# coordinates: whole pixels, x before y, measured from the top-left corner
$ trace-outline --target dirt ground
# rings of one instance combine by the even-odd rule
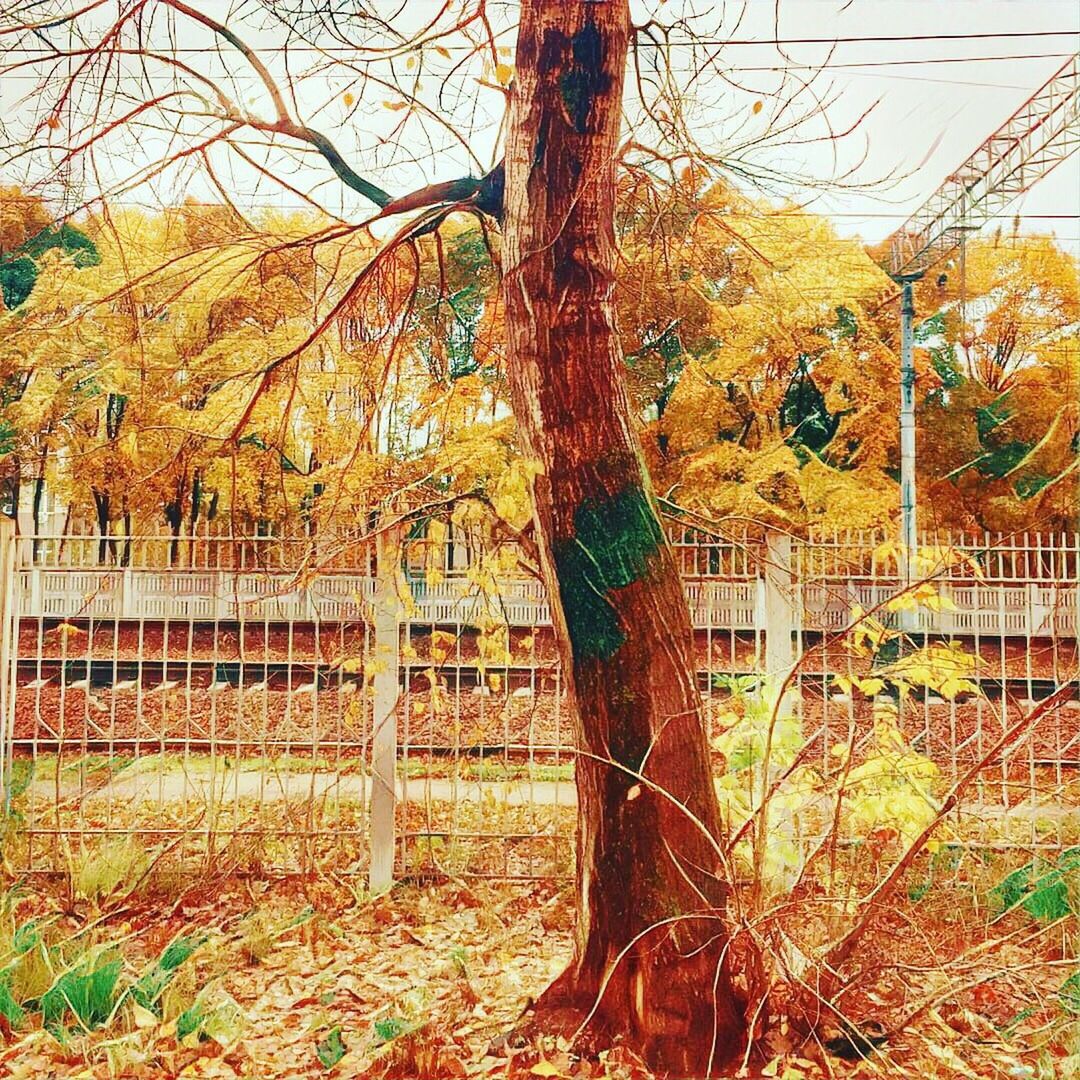
[[[599,1059],[577,1057],[565,1042],[516,1044],[503,1038],[569,958],[574,915],[570,892],[554,884],[517,885],[443,880],[434,884],[405,884],[373,902],[344,880],[325,878],[306,882],[175,882],[175,895],[148,895],[97,910],[49,888],[23,888],[17,902],[20,917],[35,916],[65,934],[89,933],[102,946],[118,941],[126,969],[136,973],[181,933],[206,939],[190,961],[182,996],[228,1004],[230,1019],[205,1038],[178,1038],[176,1016],[126,1018],[122,1008],[105,1029],[88,1033],[69,1030],[62,1041],[38,1027],[19,1031],[0,1021],[0,1077],[83,1080],[134,1078],[377,1078],[439,1080],[461,1077],[547,1077],[646,1080],[649,1074],[617,1045]],[[929,999],[933,1004],[870,1059],[850,1061],[818,1042],[795,1041],[779,1027],[742,1076],[804,1080],[923,1077],[939,1080],[1057,1080],[1068,1076],[1070,1046],[1080,1035],[1049,989],[1061,981],[1066,933],[1046,933],[1021,916],[993,924],[956,900],[955,877],[933,899],[919,898],[926,921],[916,927],[914,893],[886,914],[864,960],[881,978],[844,999],[845,1009],[896,1016]],[[981,979],[934,1003],[933,991],[955,955],[963,956],[963,974]]]

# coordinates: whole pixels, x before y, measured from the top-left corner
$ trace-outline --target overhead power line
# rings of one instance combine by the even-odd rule
[[[1058,59],[1070,56],[1070,53],[1037,53],[968,57],[951,57],[904,60],[886,60],[858,61],[835,63],[830,61],[817,64],[797,64],[787,63],[775,65],[760,65],[756,66],[736,65],[727,70],[743,72],[776,71],[827,71],[852,68],[922,66],[946,64],[961,64],[1025,60]]]
[[[800,71],[826,71],[877,68],[916,67],[946,65],[1063,59],[1073,54],[1066,52],[1041,53],[1005,54],[986,56],[961,56],[899,60],[865,60],[838,62],[826,61],[819,63],[790,63],[747,65],[743,64],[723,65],[723,71],[730,73],[748,73]],[[194,49],[171,48],[167,51],[174,56],[191,53],[213,54],[222,59],[222,51],[216,48]],[[0,77],[10,80],[38,81],[35,75],[4,75],[0,66]],[[67,55],[62,53],[56,54],[41,50],[42,54],[50,58]],[[110,49],[102,49],[102,56],[109,55]],[[304,78],[304,72],[298,72],[293,77]],[[249,77],[256,82],[257,76],[252,72]],[[12,50],[25,53],[31,50]]]
[[[1017,40],[1022,39],[1067,38],[1080,39],[1080,26],[1071,29],[1059,30],[883,35],[859,35],[830,37],[770,38],[670,37],[656,38],[639,35],[634,42],[641,47],[666,48],[698,45],[732,47],[774,47],[796,45],[818,45],[831,46],[851,44],[922,43],[937,41]],[[329,55],[340,53],[352,55],[364,52],[361,46],[305,44],[289,44],[287,51],[291,53],[310,52]],[[190,46],[176,45],[169,50],[175,53],[193,54],[222,52],[220,46]],[[453,52],[477,52],[477,45],[447,44],[440,41],[436,48]],[[37,52],[50,54],[56,51],[42,45],[30,47],[15,46],[20,52]],[[410,49],[406,43],[401,51],[388,59],[400,58],[423,49]]]

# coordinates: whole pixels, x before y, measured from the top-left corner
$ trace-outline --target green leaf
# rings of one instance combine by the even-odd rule
[[[33,260],[25,256],[3,263],[0,267],[0,291],[5,306],[9,309],[14,309],[24,302],[32,291],[38,275],[37,267]]]
[[[1009,406],[1009,396],[1006,392],[986,406],[976,410],[976,426],[980,440],[984,440],[993,430],[1010,419],[1013,413]]]
[[[913,332],[915,343],[922,345],[935,337],[941,336],[945,331],[945,311],[939,311],[916,325]]]
[[[375,1035],[379,1042],[385,1043],[390,1042],[404,1034],[409,1030],[410,1026],[406,1020],[396,1017],[390,1017],[375,1021],[374,1026]]]
[[[804,363],[798,375],[789,383],[780,407],[779,416],[782,431],[788,432],[786,440],[790,445],[797,445],[807,450],[820,454],[836,433],[840,420],[839,414],[830,414],[825,406],[825,398],[807,369]]]
[[[244,1024],[244,1016],[239,1006],[230,996],[219,990],[214,991],[208,986],[203,989],[190,1008],[178,1017],[176,1023],[176,1040],[182,1043],[189,1040],[201,1042],[210,1039],[223,1046],[229,1045],[238,1038]]]
[[[40,1002],[43,1026],[52,1029],[59,1028],[70,1011],[84,1029],[93,1029],[103,1023],[111,1014],[115,1001],[117,983],[123,966],[122,958],[107,958],[107,954],[101,954],[63,973],[43,996]]]
[[[157,966],[166,971],[174,971],[192,955],[206,940],[205,936],[179,936],[166,947],[157,962]]]
[[[1080,1017],[1080,970],[1074,973],[1063,983],[1058,992],[1058,998],[1063,1010]]]
[[[455,946],[450,951],[450,958],[458,974],[464,977],[468,977],[468,955],[466,949],[460,946]]]
[[[205,1018],[204,1008],[200,1001],[196,1001],[186,1010],[177,1017],[176,1024],[176,1038],[179,1043],[200,1029]]]
[[[947,403],[949,390],[955,389],[964,383],[965,377],[955,356],[950,347],[939,349],[930,349],[931,362],[941,383],[941,390],[934,392],[943,403]]]
[[[988,897],[991,911],[996,919],[1015,907],[1022,901],[1030,886],[1033,864],[1031,863],[1012,872],[994,887],[989,890]]]
[[[100,265],[101,258],[94,243],[82,231],[65,222],[58,229],[46,228],[24,244],[22,250],[28,255],[38,260],[49,249],[59,248],[66,254],[71,255],[76,266],[82,268]]]
[[[136,1002],[144,1008],[153,1009],[172,979],[175,972],[205,941],[205,936],[181,936],[173,940],[164,950],[159,958],[143,974],[130,990],[131,995]]]
[[[315,918],[315,910],[311,905],[307,906],[295,916],[284,923],[275,931],[274,936],[278,938],[290,930],[303,925]]]
[[[1003,477],[1017,467],[1027,455],[1032,448],[1032,444],[1013,441],[982,455],[975,463],[976,470],[982,475],[997,478]]]
[[[40,920],[32,919],[17,928],[12,937],[11,949],[14,954],[19,957],[41,943]]]
[[[1014,490],[1020,500],[1027,500],[1034,497],[1051,482],[1053,478],[1042,474],[1033,474],[1026,476],[1022,476],[1018,478],[1014,486]]]
[[[205,1014],[201,1028],[201,1037],[210,1039],[224,1047],[234,1043],[241,1033],[244,1021],[242,1012],[237,1004],[230,997],[218,1003]]]
[[[25,1012],[19,1003],[14,997],[11,991],[8,975],[5,973],[0,979],[0,1013],[9,1023],[13,1027],[21,1026],[25,1018]]]
[[[914,903],[920,902],[930,891],[932,887],[932,879],[928,878],[924,882],[913,884],[908,891],[908,898]]]
[[[326,1070],[332,1069],[345,1055],[347,1049],[342,1039],[340,1027],[336,1026],[328,1032],[326,1036],[317,1043],[316,1050],[319,1061]]]
[[[858,333],[859,328],[856,316],[852,310],[844,306],[839,306],[835,308],[836,316],[836,329],[840,338],[846,338],[855,337]]]
[[[735,748],[727,758],[728,772],[739,772],[754,766],[761,757],[761,751],[751,742],[747,742]]]
[[[989,892],[988,897],[995,919],[1000,917],[1019,905],[1033,918],[1041,922],[1051,922],[1064,917],[1073,912],[1066,875],[1080,873],[1080,847],[1073,847],[1062,852],[1053,865],[1039,859],[1011,873]]]
[[[1023,903],[1024,910],[1039,922],[1052,922],[1068,915],[1071,911],[1067,886],[1059,872],[1053,872],[1040,880]]]

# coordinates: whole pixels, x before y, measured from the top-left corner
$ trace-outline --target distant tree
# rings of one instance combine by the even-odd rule
[[[997,530],[1076,530],[1080,520],[1080,273],[1076,260],[1049,236],[997,237],[968,240],[963,266],[951,265],[944,274],[930,275],[919,285],[919,309],[930,313],[918,332],[938,385],[928,392],[920,421],[919,461],[923,498],[942,526]]]

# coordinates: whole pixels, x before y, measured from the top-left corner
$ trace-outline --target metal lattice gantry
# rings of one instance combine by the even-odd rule
[[[892,237],[881,266],[902,286],[900,398],[899,420],[901,453],[900,478],[901,543],[910,557],[904,578],[909,586],[915,579],[910,561],[917,536],[915,439],[914,298],[912,283],[963,243],[965,235],[982,227],[1080,146],[1080,53],[1074,55],[956,169]]]
[[[922,274],[957,247],[966,231],[980,228],[1080,147],[1080,53],[1073,55],[1053,76],[971,154],[891,238],[885,267],[895,279]]]

